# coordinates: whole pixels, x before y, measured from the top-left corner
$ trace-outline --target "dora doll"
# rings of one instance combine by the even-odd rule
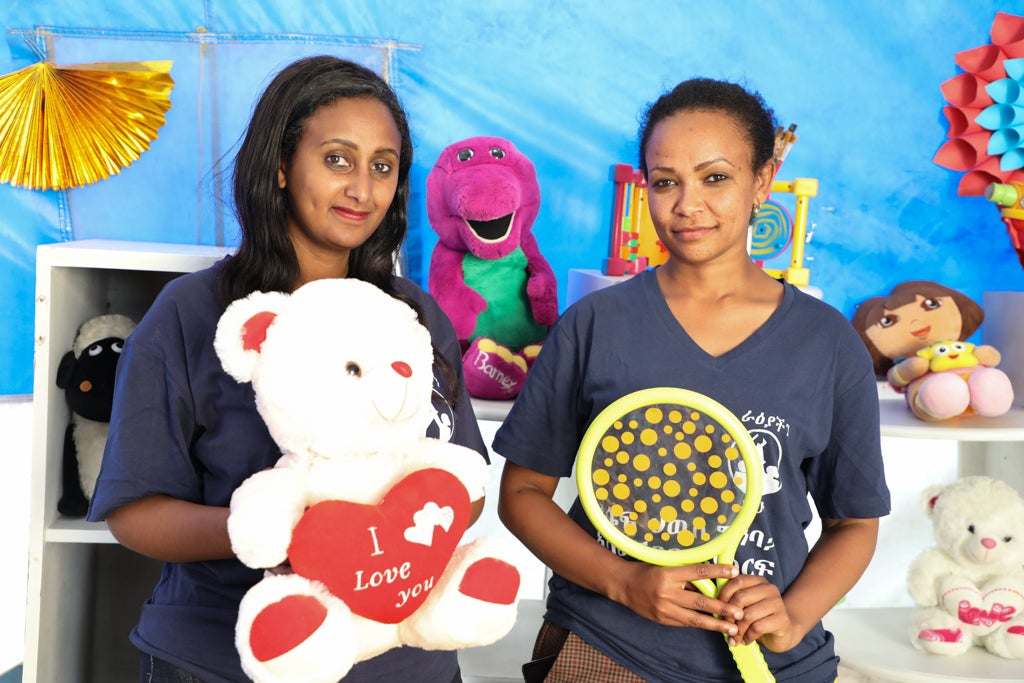
[[[872,358],[876,375],[880,379],[885,379],[890,368],[898,361],[913,356],[920,350],[938,341],[951,340],[964,341],[980,327],[985,313],[976,302],[959,292],[931,281],[906,281],[894,287],[888,295],[873,297],[860,304],[850,321],[864,342]]]
[[[936,366],[918,352],[943,342],[964,341],[978,329],[985,317],[982,308],[970,298],[954,290],[930,281],[907,281],[896,286],[888,295],[871,298],[859,305],[851,320],[871,355],[877,377],[888,381],[895,390],[906,395],[908,406],[917,417],[927,421],[944,420],[967,412],[992,416],[1006,413],[1012,401],[1012,390],[1009,380],[1003,372],[994,368],[1000,361],[1000,354],[994,347],[981,345],[974,347],[970,368],[963,362],[954,368],[937,372]]]

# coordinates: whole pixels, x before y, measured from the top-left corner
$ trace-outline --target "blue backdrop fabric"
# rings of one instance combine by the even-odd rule
[[[296,57],[327,52],[356,59],[388,75],[409,112],[416,151],[405,272],[425,286],[435,236],[427,221],[423,194],[426,176],[439,152],[453,141],[476,135],[506,136],[534,161],[543,200],[534,231],[559,280],[562,307],[570,268],[600,268],[610,243],[614,163],[635,163],[638,119],[645,104],[686,76],[705,75],[738,81],[763,93],[783,124],[797,123],[799,139],[784,164],[780,178],[814,177],[821,185],[810,205],[811,238],[806,248],[812,284],[823,291],[823,298],[849,316],[857,303],[910,279],[934,279],[980,300],[983,290],[1024,290],[1024,275],[995,207],[981,198],[957,197],[958,174],[930,161],[947,134],[940,84],[957,74],[955,53],[986,43],[996,12],[1024,15],[1024,2],[937,0],[763,3],[749,0],[731,3],[524,0],[483,4],[469,0],[305,0],[151,0],[145,4],[127,0],[9,0],[0,7],[6,41],[0,42],[0,75],[39,60],[29,43],[44,46],[55,63],[172,59],[175,84],[166,123],[141,159],[104,182],[66,192],[38,192],[0,184],[0,386],[0,394],[31,393],[36,245],[58,241],[91,238],[234,245],[238,231],[223,195],[224,169],[259,91],[273,72]]]

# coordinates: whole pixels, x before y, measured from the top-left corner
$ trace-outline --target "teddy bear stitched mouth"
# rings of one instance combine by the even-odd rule
[[[488,220],[475,220],[465,219],[466,222],[473,231],[481,240],[490,241],[499,241],[507,237],[511,229],[512,223],[515,213]]]
[[[390,401],[389,404],[382,409],[383,401],[379,404],[377,400],[371,398],[370,403],[380,418],[388,423],[401,423],[406,422],[416,415],[417,411],[413,405],[410,410],[406,410],[409,405],[409,388],[406,384],[401,400],[395,405],[396,401]]]

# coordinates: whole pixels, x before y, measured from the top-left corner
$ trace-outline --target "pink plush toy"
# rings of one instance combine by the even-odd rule
[[[440,238],[433,251],[428,280],[429,290],[452,321],[464,351],[463,364],[468,393],[478,398],[509,399],[517,395],[539,347],[558,315],[557,284],[553,271],[541,252],[531,229],[539,210],[540,190],[533,163],[505,138],[481,136],[454,143],[443,150],[427,178],[427,211],[431,226]]]
[[[965,414],[974,414],[991,417],[1005,414],[1011,407],[1014,395],[1012,385],[1007,375],[995,367],[1000,361],[1000,354],[994,347],[985,345],[976,346],[968,342],[951,340],[936,342],[918,351],[915,355],[894,365],[888,372],[889,383],[898,391],[905,392],[908,406],[915,415],[925,421],[940,421]]]

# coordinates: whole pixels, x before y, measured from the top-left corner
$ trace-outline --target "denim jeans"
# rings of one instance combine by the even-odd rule
[[[149,654],[143,654],[141,666],[141,683],[203,683],[201,679]],[[457,672],[450,683],[462,683],[461,673]]]
[[[141,659],[141,683],[203,683],[201,679],[195,676],[151,655],[143,653]]]

